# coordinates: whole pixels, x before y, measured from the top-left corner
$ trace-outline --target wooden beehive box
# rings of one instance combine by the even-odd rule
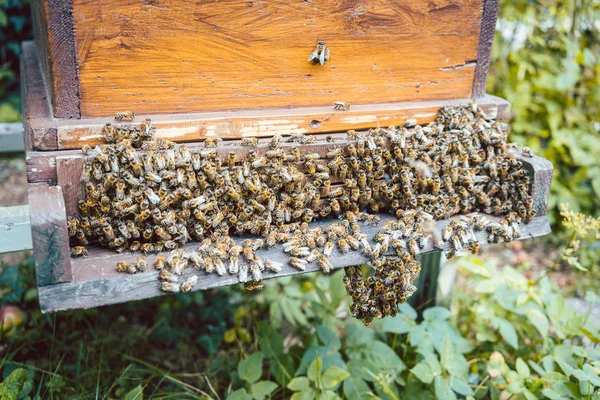
[[[160,295],[155,271],[125,277],[114,272],[117,259],[134,260],[135,254],[117,256],[109,250],[91,249],[88,258],[70,259],[66,217],[77,213],[76,205],[82,191],[79,179],[83,162],[80,147],[104,143],[99,129],[118,111],[133,110],[140,118],[151,118],[157,129],[157,136],[177,142],[189,142],[192,148],[208,137],[228,139],[220,151],[240,150],[235,139],[297,133],[320,135],[316,142],[301,149],[306,152],[343,145],[326,143],[321,134],[402,124],[411,117],[424,124],[433,120],[441,106],[467,104],[475,97],[490,118],[509,119],[509,104],[484,92],[497,11],[497,0],[385,1],[293,1],[237,0],[210,2],[190,2],[183,0],[32,0],[36,34],[35,42],[24,43],[22,63],[23,111],[26,136],[31,215],[41,308],[46,311],[97,306]],[[534,177],[533,191],[538,218],[522,229],[523,237],[538,236],[550,231],[544,216],[553,166],[542,158],[523,159]],[[323,65],[306,62],[318,41],[326,41],[332,58]],[[199,289],[235,283],[236,277],[207,277],[198,284]],[[335,268],[366,261],[356,254],[334,256]],[[336,100],[351,103],[350,111],[335,111],[332,106]],[[273,277],[299,273],[290,267]],[[273,252],[267,257],[282,258],[284,254]]]

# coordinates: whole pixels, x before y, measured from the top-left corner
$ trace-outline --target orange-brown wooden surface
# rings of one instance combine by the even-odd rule
[[[414,118],[422,124],[433,121],[442,106],[468,105],[471,100],[467,98],[460,99],[353,106],[349,111],[335,111],[332,106],[271,110],[201,113],[178,115],[141,115],[136,119],[136,123],[146,117],[151,117],[157,136],[177,142],[188,142],[204,140],[208,137],[219,137],[223,139],[236,139],[242,137],[271,137],[276,134],[287,135],[298,133],[310,134],[374,128],[379,126],[402,125],[407,119]],[[84,145],[93,145],[105,143],[100,129],[108,122],[116,122],[110,118],[92,118],[80,120],[57,120],[58,149],[73,149],[80,148]],[[488,95],[478,100],[479,106],[485,111],[489,118],[508,119],[509,104],[501,98]]]
[[[186,0],[73,0],[75,42],[79,71],[82,117],[110,116],[116,111],[131,110],[139,114],[158,114],[267,108],[324,106],[340,100],[355,104],[366,104],[470,97],[472,91],[482,14],[483,0],[297,0],[232,0],[193,2]],[[331,60],[322,66],[306,62],[319,40],[325,41],[331,50]]]

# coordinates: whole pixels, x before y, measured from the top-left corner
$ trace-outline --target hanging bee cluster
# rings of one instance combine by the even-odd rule
[[[80,217],[68,219],[69,234],[75,247],[96,243],[122,253],[126,250],[148,253],[170,250],[172,256],[155,264],[161,271],[162,289],[168,291],[190,291],[198,279],[179,283],[179,277],[188,265],[217,275],[234,274],[251,289],[260,289],[263,271],[280,272],[281,265],[264,260],[255,254],[260,248],[281,245],[293,267],[304,270],[309,263],[316,263],[327,273],[332,267],[329,258],[335,248],[341,252],[360,251],[368,256],[376,272],[365,279],[360,268],[347,268],[345,284],[354,301],[351,313],[367,323],[376,318],[397,313],[397,304],[405,301],[415,290],[413,283],[421,269],[415,255],[432,240],[439,249],[450,243],[449,257],[464,248],[476,251],[479,245],[472,230],[485,228],[489,233],[488,241],[510,240],[519,236],[518,225],[521,221],[529,222],[535,214],[529,193],[530,179],[516,155],[517,147],[506,143],[506,131],[500,123],[490,120],[474,105],[442,108],[436,120],[424,127],[411,120],[401,127],[378,128],[363,132],[349,131],[343,145],[324,140],[319,152],[300,145],[314,143],[317,137],[297,134],[284,138],[278,135],[262,143],[256,138],[245,138],[241,144],[247,148],[242,155],[216,139],[206,140],[204,148],[193,149],[155,138],[155,130],[148,118],[140,126],[107,124],[103,131],[108,144],[84,149],[86,157],[82,175],[86,197],[79,202]],[[479,217],[469,216],[453,220],[440,234],[435,229],[435,221],[474,212],[506,216],[502,222],[491,222]],[[392,213],[398,220],[384,225],[372,239],[360,231],[361,224],[379,224],[379,213]],[[341,219],[325,228],[309,228],[309,222],[333,216]],[[178,248],[193,240],[201,243],[197,251],[187,253]],[[230,236],[249,234],[262,238],[237,243]],[[78,247],[75,256],[85,253]]]

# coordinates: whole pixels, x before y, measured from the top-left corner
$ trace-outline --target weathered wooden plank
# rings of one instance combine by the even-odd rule
[[[7,153],[20,152],[24,152],[23,125],[20,123],[0,123],[0,153],[6,152]]]
[[[29,185],[29,198],[30,216],[34,254],[36,264],[37,282],[39,287],[60,282],[71,281],[73,277],[71,267],[69,243],[69,238],[66,223],[66,215],[62,191],[59,186],[49,186],[45,183],[34,183]]]
[[[80,106],[78,68],[76,59],[72,4],[72,0],[32,0],[32,12],[37,50],[40,57],[42,72],[48,87],[55,117],[60,118],[80,118]]]
[[[56,125],[54,121],[48,94],[44,82],[35,48],[34,42],[30,41],[26,41],[22,44],[21,67],[21,73],[24,84],[25,82],[23,102],[24,104],[23,110],[23,122],[28,148],[43,150],[57,150],[57,136]]]
[[[552,179],[554,167],[550,161],[538,156],[528,157],[522,153],[520,157],[524,160],[524,165],[533,175],[532,195],[534,203],[534,209],[538,216],[546,214],[547,207]]]
[[[341,2],[337,0],[307,1],[247,1],[191,2],[180,0],[159,3],[122,0],[73,0],[74,28],[81,86],[82,116],[111,116],[115,111],[129,109],[145,114],[332,105],[337,99],[359,104],[470,97],[476,65],[483,6],[483,0],[450,0],[442,3],[417,0],[394,1],[384,0]],[[319,40],[325,40],[331,51],[331,58],[323,67],[306,61]]]
[[[335,111],[332,106],[273,110],[218,112],[183,115],[163,115],[149,116],[157,130],[157,136],[177,142],[187,142],[203,140],[209,137],[219,137],[223,139],[237,139],[241,137],[270,137],[276,134],[287,135],[297,133],[309,134],[346,131],[350,129],[361,130],[379,126],[402,125],[408,119],[415,118],[421,125],[435,120],[440,107],[469,104],[470,98],[462,99],[382,104],[374,104],[354,106],[348,111]],[[100,130],[108,122],[106,117],[74,121],[62,120],[57,122],[58,146],[61,149],[81,148],[85,144],[93,146],[104,142]],[[487,96],[479,100],[479,104],[490,118],[506,119],[508,115],[509,105],[506,101],[494,96]],[[140,119],[147,116],[139,115]]]
[[[0,254],[10,252],[26,250],[32,248],[31,230],[29,216],[29,208],[26,204],[25,206],[0,207]]]
[[[72,260],[74,278],[72,282],[40,287],[39,292],[40,303],[43,313],[76,308],[87,308],[136,300],[158,296],[166,294],[159,289],[158,273],[151,269],[146,272],[133,275],[118,273],[115,268],[118,261],[136,262],[140,254],[118,254],[91,248],[89,257]],[[310,263],[305,271],[300,271],[287,264],[288,257],[282,251],[280,246],[269,250],[259,250],[258,254],[265,259],[284,263],[281,273],[265,272],[263,278],[267,279],[318,271],[320,267]],[[225,275],[220,277],[215,274],[209,274],[189,268],[186,274],[199,274],[199,281],[194,290],[201,290],[238,283],[237,276]],[[528,224],[521,224],[521,240],[544,235],[550,233],[550,226],[545,217],[536,217]],[[343,254],[335,250],[330,259],[335,269],[368,262],[368,258],[361,253],[351,252]],[[363,232],[370,237],[380,228],[363,226]],[[476,232],[478,239],[485,243],[487,234],[483,232]],[[450,220],[436,222],[437,229],[443,229]],[[434,250],[430,242],[420,252],[426,253]],[[333,221],[319,221],[310,226],[328,225]],[[189,251],[196,249],[198,244],[189,244],[184,248]],[[151,266],[157,256],[154,255],[146,258]],[[382,214],[382,223],[394,217]],[[489,216],[490,221],[499,219]]]
[[[29,183],[41,182],[45,182],[52,186],[56,184],[57,180],[56,163],[57,154],[61,154],[61,152],[42,152],[28,151],[26,154],[26,166],[27,178]]]
[[[491,56],[492,43],[494,38],[495,31],[498,12],[498,0],[484,0],[483,11],[478,48],[477,62],[473,85],[473,97],[478,98],[484,96],[486,92],[486,82]]]

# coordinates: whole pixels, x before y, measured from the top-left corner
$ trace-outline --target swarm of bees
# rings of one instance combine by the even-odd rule
[[[453,256],[464,248],[477,252],[479,244],[473,231],[486,230],[489,242],[507,241],[520,237],[519,222],[530,222],[535,214],[529,190],[530,178],[517,157],[516,145],[506,144],[506,126],[487,118],[475,104],[468,106],[442,108],[436,120],[425,127],[410,119],[404,126],[372,129],[364,132],[348,131],[346,145],[324,140],[327,151],[311,153],[299,146],[316,141],[316,135],[292,134],[285,140],[279,134],[262,143],[256,138],[245,138],[241,144],[248,147],[243,153],[219,151],[220,140],[206,140],[205,147],[192,149],[155,137],[155,129],[148,118],[139,126],[107,124],[102,130],[108,144],[82,149],[87,157],[81,174],[86,196],[79,203],[80,216],[67,219],[75,256],[86,255],[85,245],[96,243],[122,253],[127,251],[148,253],[170,251],[168,257],[159,256],[155,263],[164,292],[191,291],[198,281],[198,274],[183,278],[189,267],[208,273],[234,275],[250,290],[261,290],[264,272],[280,272],[282,265],[257,256],[258,249],[281,246],[292,267],[302,270],[314,262],[326,273],[333,268],[329,259],[333,252],[362,251],[369,259],[373,270],[364,275],[360,267],[347,268],[344,283],[353,300],[351,313],[367,324],[375,318],[398,314],[397,306],[413,294],[421,266],[415,256],[429,243]],[[378,226],[380,212],[395,215],[398,220],[384,224],[371,239],[360,231],[363,224]],[[146,260],[134,264],[120,263],[117,267],[121,272],[136,273],[146,269]],[[310,222],[331,217],[338,218],[325,228],[310,228]],[[200,243],[196,251],[186,252],[180,247],[191,241]],[[476,213],[504,216],[500,222],[490,221]],[[435,221],[452,220],[440,233],[435,228]],[[255,238],[236,242],[232,236],[251,235]]]

